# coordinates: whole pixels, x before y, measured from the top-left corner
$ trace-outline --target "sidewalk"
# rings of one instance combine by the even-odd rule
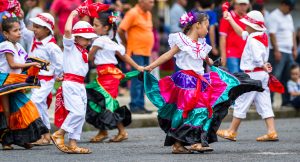
[[[133,114],[132,117],[132,122],[130,126],[129,125],[130,128],[151,127],[158,126],[157,115],[157,110],[155,106],[146,98],[146,107],[148,110],[155,111],[151,114]],[[279,96],[275,95],[274,111],[276,119],[283,118],[291,118],[300,117],[300,111],[295,111],[293,108],[289,107],[281,107],[277,106],[280,105],[281,101]],[[261,118],[256,111],[254,107],[251,107],[247,115],[247,119],[245,120],[256,120],[261,119]],[[57,128],[53,125],[54,118],[54,114],[55,98],[53,98],[53,101],[49,110],[51,124],[53,129]],[[121,106],[122,105],[126,105],[130,102],[130,98],[129,94],[124,95],[126,96],[119,97],[117,98]],[[96,130],[95,129],[95,128],[89,124],[85,123],[84,127],[84,131]],[[224,120],[226,122],[230,122],[232,118],[232,109],[230,109],[229,113]]]

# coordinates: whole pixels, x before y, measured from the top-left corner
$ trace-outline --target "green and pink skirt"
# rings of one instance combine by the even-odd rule
[[[165,146],[171,146],[176,140],[181,142],[186,145],[189,145],[197,143],[202,143],[203,146],[208,146],[209,143],[217,141],[216,131],[217,131],[223,118],[227,115],[229,106],[232,104],[237,97],[246,92],[253,91],[262,91],[261,82],[250,79],[250,78],[247,74],[241,73],[233,75],[223,70],[213,66],[212,68],[212,72],[201,75],[197,74],[193,71],[189,70],[182,70],[164,78],[158,81],[156,78],[149,73],[144,73],[144,84],[145,92],[150,101],[158,108],[158,119],[160,127],[164,130],[166,134]]]

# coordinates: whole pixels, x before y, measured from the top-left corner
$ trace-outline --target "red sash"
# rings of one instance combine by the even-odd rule
[[[64,73],[64,81],[69,81],[76,82],[82,84],[84,84],[84,79],[85,77],[74,74],[68,73]]]
[[[262,34],[264,35],[260,35],[253,37],[255,39],[262,43],[265,47],[268,47],[268,37],[266,33]]]
[[[186,106],[183,111],[183,118],[187,118],[189,112],[196,106],[199,99],[202,101],[207,108],[208,112],[208,117],[211,118],[213,113],[212,107],[210,104],[212,93],[212,88],[208,81],[202,76],[203,75],[198,74],[192,70],[182,70],[183,73],[190,75],[197,78],[197,81],[196,90],[192,99]],[[208,89],[208,99],[206,100],[199,95],[203,92],[201,92],[201,81],[203,81],[208,84],[207,91]]]

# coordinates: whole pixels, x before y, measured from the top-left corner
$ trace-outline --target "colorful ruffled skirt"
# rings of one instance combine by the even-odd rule
[[[3,108],[0,102],[0,137],[3,145],[15,144],[20,146],[24,146],[24,144],[34,142],[41,138],[41,135],[47,133],[48,131],[47,127],[43,123],[40,117],[37,109],[33,102],[23,93],[24,89],[40,87],[39,80],[35,77],[39,70],[31,67],[26,74],[16,74],[0,73],[0,85],[1,95],[8,95],[9,97],[10,114],[9,121],[9,127],[7,127],[6,119],[3,113]],[[34,69],[36,75],[31,74],[29,73]]]
[[[202,143],[202,146],[208,146],[209,143],[217,141],[216,131],[217,131],[223,118],[227,115],[229,107],[239,95],[251,91],[262,91],[261,81],[252,80],[247,74],[241,73],[232,75],[214,66],[212,68],[212,72],[199,75],[190,70],[182,70],[164,78],[158,81],[156,78],[149,73],[144,73],[144,84],[145,92],[150,101],[158,108],[158,118],[159,124],[163,131],[166,133],[165,146],[170,146],[174,144],[174,142],[179,141],[186,145],[191,145],[197,143]]]
[[[120,69],[116,68],[114,64],[106,64],[97,66],[97,70],[98,76],[96,80],[86,86],[88,103],[87,108],[86,116],[86,120],[88,123],[101,130],[108,130],[116,128],[118,123],[123,123],[124,126],[128,126],[131,122],[131,113],[127,106],[119,106],[119,102],[116,99],[118,95],[118,87],[121,80],[124,81],[128,80],[133,77],[136,77],[139,73],[138,71],[134,71],[126,74],[125,76]]]

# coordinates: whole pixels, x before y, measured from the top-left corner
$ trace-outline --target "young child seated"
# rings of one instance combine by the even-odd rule
[[[294,66],[293,64],[290,70],[290,79],[287,84],[288,91],[290,95],[290,100],[294,108],[299,109],[300,111],[300,68],[298,64],[295,64]]]

